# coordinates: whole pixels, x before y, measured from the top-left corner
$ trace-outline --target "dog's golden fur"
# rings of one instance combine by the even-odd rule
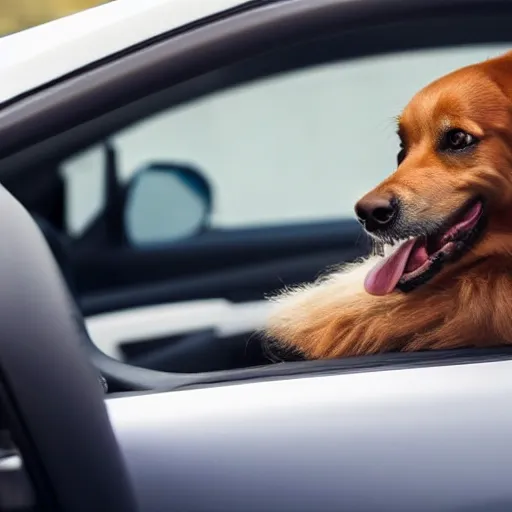
[[[414,222],[440,222],[476,194],[486,199],[487,226],[481,240],[456,263],[448,264],[430,281],[408,293],[397,291],[379,297],[366,292],[363,283],[366,274],[379,258],[375,256],[333,272],[314,283],[283,291],[274,300],[274,308],[266,329],[267,334],[283,346],[294,349],[311,359],[370,354],[394,350],[408,351],[508,344],[512,343],[512,51],[503,56],[460,69],[433,82],[414,96],[399,118],[399,132],[407,147],[407,156],[392,174],[369,194],[394,193],[408,209],[408,218]],[[445,156],[434,150],[442,126],[456,127],[475,134],[480,141],[476,150],[466,156]]]

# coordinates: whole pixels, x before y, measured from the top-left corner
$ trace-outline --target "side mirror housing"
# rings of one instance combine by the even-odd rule
[[[124,227],[127,243],[132,246],[141,246],[167,244],[199,234],[208,228],[212,207],[212,193],[210,185],[204,176],[194,168],[179,164],[167,163],[152,163],[138,170],[127,187],[124,208]]]

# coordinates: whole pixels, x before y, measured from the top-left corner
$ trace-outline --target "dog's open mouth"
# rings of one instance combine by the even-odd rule
[[[465,207],[444,228],[427,236],[417,237],[404,242],[390,255],[386,257],[373,268],[367,275],[364,283],[366,291],[373,295],[386,295],[397,289],[406,292],[410,291],[425,283],[437,275],[445,264],[457,260],[474,245],[483,231],[485,226],[484,204],[479,200]]]

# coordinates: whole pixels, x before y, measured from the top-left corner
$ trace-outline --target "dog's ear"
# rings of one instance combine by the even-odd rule
[[[498,56],[476,65],[479,67],[496,83],[507,97],[512,101],[512,50]]]
[[[512,50],[510,50],[499,56],[495,57],[495,60],[512,60]]]

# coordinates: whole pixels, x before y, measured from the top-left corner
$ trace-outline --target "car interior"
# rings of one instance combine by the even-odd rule
[[[176,106],[187,101],[182,88],[172,87],[140,100],[127,110],[117,112],[107,123],[94,121],[85,135],[79,134],[77,143],[68,141],[76,134],[67,134],[66,141],[52,140],[45,150],[47,162],[42,173],[40,167],[12,175],[2,183],[32,213],[47,236],[82,311],[85,316],[162,303],[221,298],[234,305],[260,301],[283,286],[297,284],[313,279],[326,268],[362,256],[368,252],[369,244],[355,219],[316,221],[279,226],[232,229],[203,228],[199,233],[170,244],[150,245],[139,251],[128,243],[123,219],[133,182],[119,183],[115,150],[105,143],[104,177],[108,198],[105,207],[76,241],[66,236],[65,222],[66,204],[65,186],[58,165],[68,154],[97,141],[104,141],[106,127],[111,123],[113,130],[171,105]],[[255,331],[219,336],[211,329],[199,329],[180,335],[135,339],[120,345],[123,361],[134,366],[165,372],[196,373],[242,369],[284,361],[297,361],[302,358],[296,354],[283,354],[268,346]],[[340,59],[339,44],[323,41],[305,55],[300,48],[285,49],[199,77],[195,86],[187,85],[187,94],[195,90],[195,96],[214,94],[216,88],[229,88],[275,73],[299,68]],[[167,163],[169,172],[183,171],[196,177],[203,184],[201,200],[209,202],[209,184],[197,170]],[[37,173],[38,187],[25,185]],[[151,161],[145,171],[147,177],[156,167]]]

